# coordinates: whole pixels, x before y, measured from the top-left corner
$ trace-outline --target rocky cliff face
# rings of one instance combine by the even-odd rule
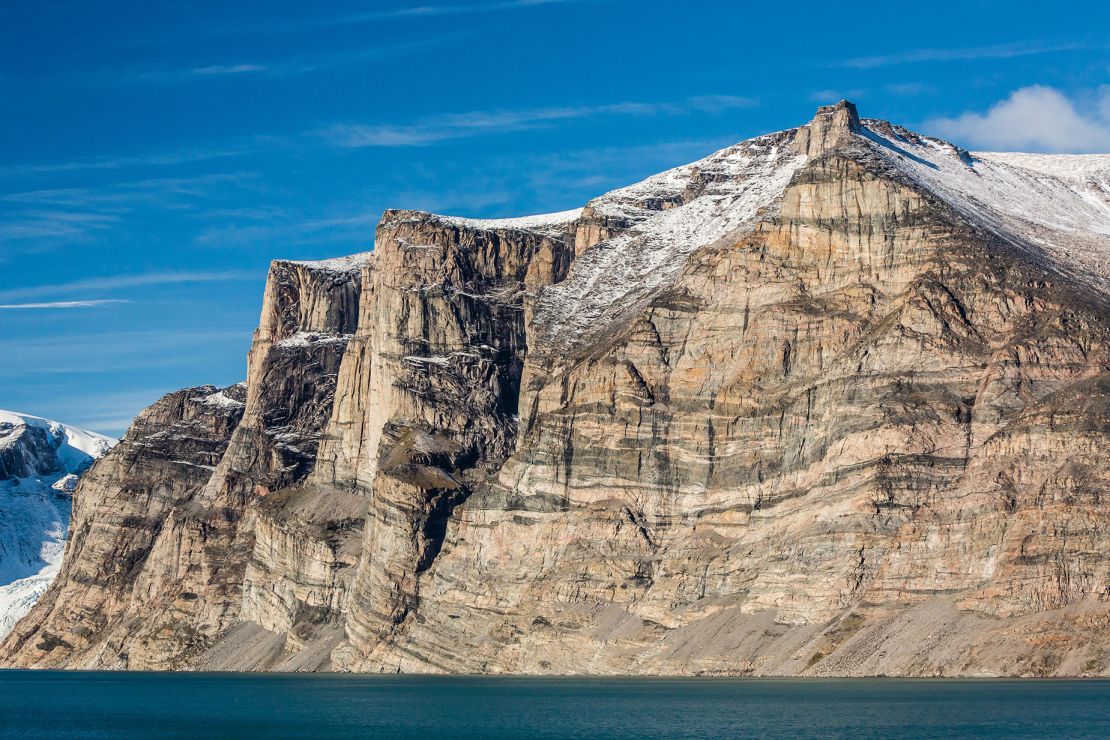
[[[592,201],[583,211],[493,222],[389,211],[381,220],[374,254],[315,266],[275,262],[238,412],[222,417],[221,432],[181,433],[187,414],[153,407],[81,486],[62,578],[0,649],[3,661],[18,665],[572,673],[1108,675],[1110,433],[1110,175],[1089,158],[973,154],[882,121],[860,120],[850,103],[821,109],[809,125],[751,140]],[[207,468],[170,493],[168,466],[193,454],[184,439],[206,439]],[[124,528],[119,499],[144,513]],[[137,553],[123,574],[119,552]]]
[[[332,404],[336,373],[357,314],[361,259],[356,257],[321,263],[274,262],[268,279],[261,320],[248,358],[248,382],[221,390],[208,386],[169,394],[139,416],[118,448],[94,467],[76,491],[72,530],[60,579],[10,637],[10,645],[37,664],[85,665],[111,668],[156,669],[186,666],[241,617],[248,568],[258,539],[264,549],[267,541],[256,504],[273,491],[300,483],[309,473]]]

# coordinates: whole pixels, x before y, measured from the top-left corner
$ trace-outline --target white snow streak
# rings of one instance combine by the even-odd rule
[[[593,246],[575,261],[566,280],[543,290],[537,298],[535,327],[543,334],[536,345],[561,348],[596,335],[615,319],[639,308],[676,279],[689,256],[699,248],[754,225],[761,210],[775,203],[806,158],[791,150],[789,131],[752,139],[716,153],[700,161],[656,175],[640,183],[604,195],[589,204],[598,216],[619,220],[630,226],[611,239]]]

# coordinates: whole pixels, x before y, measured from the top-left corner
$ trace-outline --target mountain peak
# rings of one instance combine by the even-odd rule
[[[832,105],[820,106],[812,120],[807,124],[799,128],[794,144],[795,151],[810,156],[816,156],[846,141],[851,134],[861,129],[860,119],[855,104],[847,100],[842,100]]]
[[[53,472],[80,473],[115,444],[116,440],[102,435],[32,415],[0,410],[0,479],[30,475],[46,475]],[[39,451],[37,458],[29,452],[32,446]]]

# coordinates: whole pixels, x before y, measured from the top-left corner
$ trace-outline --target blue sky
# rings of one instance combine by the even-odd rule
[[[576,208],[595,195],[754,135],[805,123],[817,105],[850,96],[865,116],[887,118],[980,150],[1110,151],[1110,16],[1102,3],[998,3],[758,3],[607,0],[489,0],[398,2],[66,2],[9,0],[0,7],[0,406],[119,435],[136,412],[168,390],[205,383],[228,384],[242,379],[269,259],[334,256],[368,249],[382,209],[399,206],[490,218]]]

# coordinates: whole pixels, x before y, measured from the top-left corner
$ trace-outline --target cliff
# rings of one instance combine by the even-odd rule
[[[856,675],[1110,675],[1110,527],[1107,512],[1110,448],[1110,160],[973,153],[885,122],[859,118],[850,102],[822,108],[808,125],[750,140],[558,215],[485,221],[390,210],[380,220],[374,254],[316,264],[274,263],[243,389],[182,391],[155,404],[77,488],[73,532],[59,579],[0,648],[0,661],[25,666],[463,672]]]

